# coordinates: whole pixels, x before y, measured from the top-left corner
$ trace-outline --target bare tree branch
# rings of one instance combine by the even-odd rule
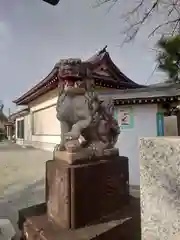
[[[172,33],[174,36],[174,33],[178,27],[178,26],[180,23],[180,18],[170,21],[165,22],[159,25],[150,33],[148,37],[149,37],[153,36],[155,32],[158,32],[156,31],[164,26],[169,25],[174,23],[175,25],[176,26],[172,29]]]
[[[138,21],[136,21],[127,28],[127,29],[123,32],[127,34],[126,35],[124,42],[128,42],[133,40],[135,38],[143,24],[149,19],[156,9],[157,11],[158,9],[158,5],[159,5],[161,0],[156,0],[150,7],[149,9],[145,10],[140,20]],[[131,17],[132,16],[139,11],[143,10],[142,8],[145,2],[145,0],[141,0],[141,1],[132,11],[127,13],[127,16]],[[127,17],[126,20],[128,19]]]
[[[153,36],[156,32],[162,29],[164,34],[173,35],[180,33],[180,0],[138,0],[138,2],[134,0],[129,0],[129,5],[133,7],[124,14],[121,14],[121,18],[123,19],[126,26],[128,26],[124,29],[123,33],[125,34],[125,38],[124,42],[128,42],[133,40],[136,36],[140,30],[143,25],[150,19],[154,18],[158,15],[162,14],[163,16],[164,21],[157,23],[157,24],[149,35],[149,37]],[[111,4],[109,9],[111,9],[116,3],[120,1],[121,0],[97,0],[97,7],[101,6],[103,4]],[[122,4],[124,4],[124,1],[122,1]],[[128,0],[126,0],[127,3]],[[166,27],[166,29],[163,28]]]
[[[109,4],[113,5],[117,2],[119,1],[117,0],[96,0],[95,7],[99,7],[104,4],[111,3]]]

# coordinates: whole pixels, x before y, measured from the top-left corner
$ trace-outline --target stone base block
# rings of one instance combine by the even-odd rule
[[[108,240],[110,239],[117,240],[121,239],[126,240],[133,240],[135,239],[140,240],[140,213],[139,200],[132,198],[129,205],[124,207],[121,211],[115,213],[108,217],[104,218],[100,221],[88,226],[74,230],[61,228],[49,221],[47,216],[45,212],[41,213],[44,208],[44,204],[20,210],[19,216],[20,228],[22,231],[22,235],[23,239],[34,240],[68,240]]]
[[[89,224],[115,212],[122,208],[122,206],[129,203],[129,184],[128,163],[128,159],[125,157],[113,156],[112,158],[84,164],[76,165],[69,165],[62,161],[48,161],[46,167],[46,189],[47,211],[48,218],[60,227],[75,229]]]

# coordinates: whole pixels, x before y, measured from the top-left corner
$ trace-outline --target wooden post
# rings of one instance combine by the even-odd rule
[[[180,136],[180,111],[177,111],[177,124],[178,132],[178,136]]]

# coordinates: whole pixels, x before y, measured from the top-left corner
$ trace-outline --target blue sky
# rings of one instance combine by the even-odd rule
[[[59,4],[55,8],[49,5],[40,0],[0,0],[0,73],[1,78],[0,99],[4,101],[6,112],[9,106],[13,112],[15,108],[12,101],[37,83],[48,74],[59,59],[69,57],[78,57],[86,59],[108,44],[108,50],[113,60],[121,70],[134,81],[141,83],[146,83],[156,64],[154,46],[159,36],[148,39],[147,36],[153,24],[147,24],[138,35],[134,43],[127,44],[122,47],[120,46],[124,38],[121,32],[125,23],[119,18],[124,9],[129,7],[120,4],[115,7],[107,14],[107,5],[100,8],[92,8],[96,0],[61,0]],[[161,73],[155,73],[149,80],[149,84],[163,80]]]

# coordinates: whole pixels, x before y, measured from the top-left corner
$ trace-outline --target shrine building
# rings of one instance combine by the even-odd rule
[[[103,49],[85,62],[91,64],[92,70],[92,77],[95,82],[96,88],[99,93],[100,98],[103,100],[112,96],[115,106],[115,115],[121,127],[121,134],[116,145],[119,149],[120,154],[128,157],[129,161],[130,185],[139,185],[139,151],[138,146],[139,138],[144,137],[152,137],[172,134],[165,129],[165,115],[171,107],[176,106],[180,99],[180,85],[167,83],[147,86],[140,85],[131,80],[115,65],[106,49]],[[41,148],[46,150],[53,151],[54,146],[60,142],[60,124],[56,117],[56,105],[58,94],[58,79],[57,77],[58,69],[56,64],[49,75],[31,89],[12,102],[19,106],[24,106],[24,110],[11,115],[10,118],[15,121],[15,136],[17,144],[30,145],[37,148]],[[179,128],[176,120],[173,125],[174,129],[173,135],[179,135]]]

